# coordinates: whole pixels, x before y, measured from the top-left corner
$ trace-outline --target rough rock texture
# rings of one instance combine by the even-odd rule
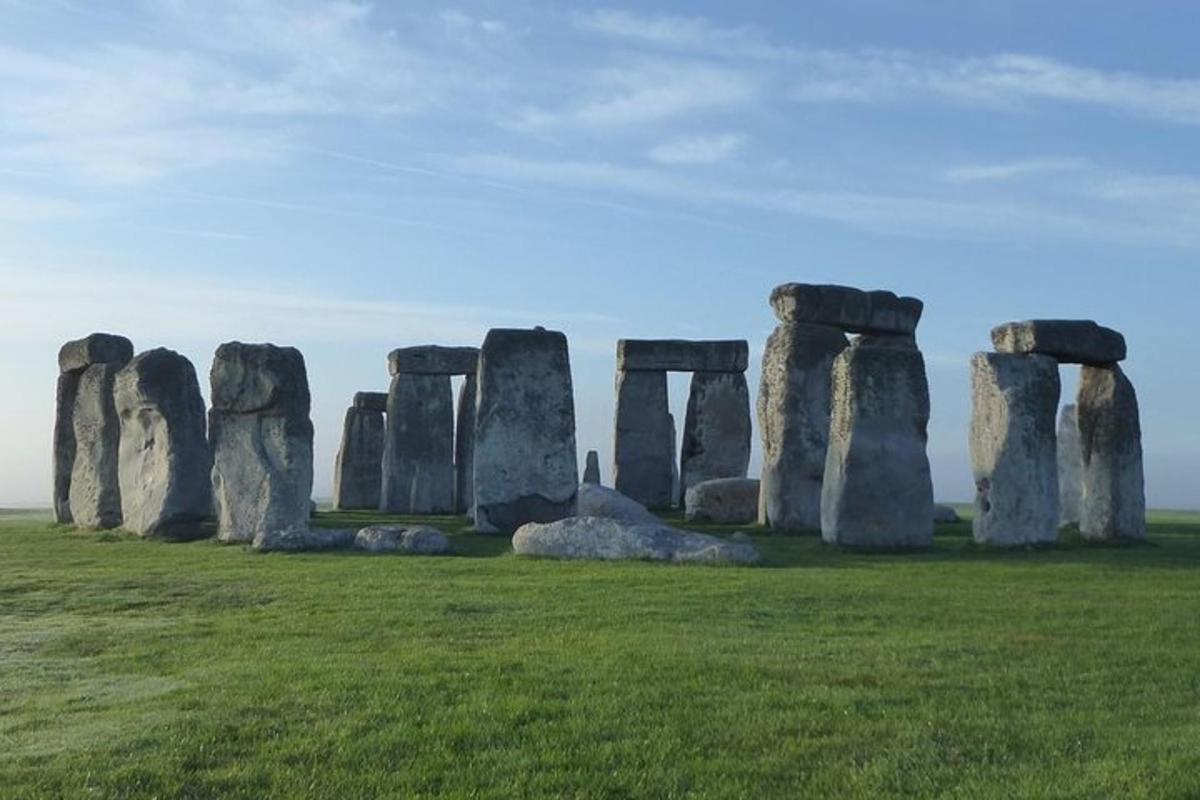
[[[758,522],[777,531],[819,530],[821,493],[830,426],[831,375],[833,360],[849,345],[846,337],[838,328],[797,323],[779,325],[771,335],[764,350],[757,410],[763,452],[762,485],[759,499]]]
[[[455,512],[454,409],[450,375],[441,374],[418,374],[403,372],[392,377],[387,413],[387,427],[383,460],[380,510],[391,513],[410,514],[451,514]]]
[[[378,509],[380,504],[385,428],[385,419],[383,411],[360,406],[356,403],[354,407],[347,409],[344,420],[342,437],[335,461],[333,489],[333,507],[340,510],[351,509]]]
[[[682,494],[680,486],[680,465],[677,428],[674,414],[669,414],[670,437],[672,458],[671,459],[671,497],[670,506],[675,508],[678,504],[678,499]]]
[[[455,509],[458,514],[473,514],[473,478],[474,456],[475,419],[477,395],[477,376],[472,372],[464,379],[459,391],[455,432]]]
[[[924,362],[920,352],[887,347],[853,346],[839,354],[833,365],[831,429],[822,494],[822,537],[827,542],[849,547],[877,549],[911,549],[931,546],[933,531],[933,502],[931,478],[926,449],[930,404]]]
[[[720,478],[745,478],[749,464],[751,447],[751,426],[749,393],[744,373],[695,372],[692,377],[681,450],[680,489],[682,494],[697,483]]]
[[[394,349],[388,356],[389,373],[393,376],[403,373],[433,375],[470,375],[476,372],[479,350],[473,347],[450,347],[431,345]]]
[[[957,511],[952,507],[938,504],[934,506],[934,522],[937,524],[951,524],[961,522],[961,518]]]
[[[218,515],[218,538],[227,542],[251,542],[262,536],[269,547],[279,536],[305,533],[310,512],[313,475],[313,428],[310,418],[311,401],[304,358],[296,348],[232,342],[218,346],[210,373],[212,406],[209,416],[209,434],[214,460],[212,476]]]
[[[357,392],[354,397],[353,402],[353,407],[359,409],[374,411],[381,413],[386,412],[388,394],[385,392]]]
[[[771,293],[770,302],[779,320],[785,323],[805,323],[831,326],[853,333],[913,335],[923,312],[923,302],[913,297],[900,297],[889,291],[866,291],[844,286],[789,283],[776,287]]]
[[[76,454],[76,443],[74,429],[74,414],[80,375],[76,373],[63,373],[58,376],[56,391],[56,407],[53,434],[53,510],[55,523],[68,524],[74,522],[70,507],[70,485]]]
[[[575,516],[617,519],[622,521],[655,525],[662,524],[661,520],[640,503],[616,491],[595,484],[583,483],[578,490]]]
[[[520,555],[559,559],[603,560],[644,560],[710,564],[753,564],[759,561],[760,556],[752,544],[727,541],[708,535],[681,531],[662,525],[645,525],[595,517],[573,517],[546,524],[530,523],[517,530],[513,538],[513,550]]]
[[[265,552],[293,552],[316,551],[350,548],[355,542],[356,531],[349,529],[291,528],[287,529],[262,529],[255,536],[252,543],[253,549]]]
[[[1057,362],[1047,356],[977,353],[972,360],[973,413],[970,430],[970,448],[976,492],[973,525],[975,541],[984,544],[1007,546],[1055,543],[1060,519],[1057,455],[1055,427],[1061,390]]]
[[[688,489],[685,499],[685,513],[687,521],[735,524],[752,522],[757,519],[759,506],[760,480],[746,478],[726,478],[702,482]]]
[[[122,336],[104,333],[94,333],[84,338],[67,342],[61,347],[58,356],[60,373],[80,372],[92,365],[105,363],[126,364],[133,358],[133,346],[130,340]]]
[[[599,458],[598,452],[594,450],[589,450],[586,455],[585,460],[585,467],[582,482],[585,484],[594,484],[599,485],[601,481]]]
[[[378,525],[364,528],[358,531],[354,539],[355,549],[377,554],[434,555],[443,555],[450,554],[452,550],[448,537],[436,528],[425,526],[400,526]]]
[[[614,446],[613,485],[618,491],[651,508],[666,508],[672,505],[672,467],[676,459],[668,403],[667,375],[664,371],[618,371],[616,378],[616,400]]]
[[[617,342],[617,371],[642,370],[688,372],[704,371],[719,372],[745,372],[748,364],[748,342],[741,340],[695,341],[691,340],[642,340],[624,339]]]
[[[91,530],[113,528],[122,525],[122,514],[118,467],[119,463],[120,424],[113,398],[114,378],[123,365],[115,363],[98,363],[88,367],[80,374],[72,417],[75,454],[71,473],[68,496],[72,519],[78,527]]]
[[[1033,320],[1007,323],[993,329],[991,335],[996,350],[1002,353],[1029,354],[1034,353],[1049,356],[1062,363],[1102,365],[1123,361],[1127,354],[1126,341],[1121,333],[1087,320]]]
[[[1119,366],[1108,367],[1083,367],[1077,398],[1077,410],[1082,456],[1082,498],[1080,533],[1084,538],[1095,541],[1142,540],[1146,538],[1146,511],[1140,419],[1137,396],[1132,385]]]
[[[213,502],[211,477],[212,459],[206,432],[206,410],[195,369],[187,358],[169,349],[160,348],[141,353],[115,375],[114,402],[120,422],[119,479],[124,527],[141,535],[177,539],[201,538],[211,533]]]
[[[563,333],[543,330],[494,329],[488,332],[480,354],[474,471],[475,529],[487,532],[511,532],[527,522],[548,522],[574,514],[578,479],[574,401],[567,341]]]
[[[1082,453],[1076,405],[1067,405],[1062,408],[1059,418],[1057,436],[1057,457],[1061,520],[1062,525],[1079,525],[1082,502]]]

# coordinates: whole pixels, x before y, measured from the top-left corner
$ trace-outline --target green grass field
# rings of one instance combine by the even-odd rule
[[[941,527],[934,551],[915,555],[852,555],[824,548],[816,539],[758,536],[767,563],[756,568],[546,562],[514,558],[505,540],[454,533],[461,556],[438,559],[332,554],[262,555],[212,542],[165,544],[118,534],[79,534],[30,517],[0,515],[0,797],[590,797],[602,798],[723,797],[1200,798],[1200,514],[1156,514],[1150,546],[1093,548],[1072,540],[1050,551],[995,552],[976,548],[965,524]],[[375,515],[322,514],[321,524],[350,527]]]

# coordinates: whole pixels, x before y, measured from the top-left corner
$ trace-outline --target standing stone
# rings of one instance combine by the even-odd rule
[[[459,392],[455,433],[455,507],[458,514],[471,515],[474,502],[473,493],[475,418],[477,399],[477,374],[473,372],[466,376]]]
[[[1059,420],[1057,454],[1061,517],[1061,524],[1066,525],[1078,525],[1080,521],[1082,494],[1082,456],[1076,405],[1068,405],[1063,407]]]
[[[834,360],[832,376],[831,428],[822,493],[822,535],[825,542],[852,547],[891,549],[923,548],[933,544],[933,491],[926,449],[930,403],[923,357],[915,348],[879,347],[857,341]]]
[[[1082,456],[1082,500],[1080,530],[1083,538],[1096,541],[1145,540],[1146,531],[1143,457],[1139,410],[1135,390],[1118,365],[1102,366],[1086,366],[1082,369],[1077,401],[1077,410]]]
[[[159,348],[139,354],[115,376],[114,401],[120,421],[119,478],[124,527],[141,535],[177,539],[198,538],[210,533],[205,523],[213,517],[212,460],[206,433],[206,410],[195,370],[189,359],[169,349]]]
[[[335,461],[333,493],[333,507],[338,510],[363,509],[378,509],[380,504],[385,427],[384,412],[376,408],[360,406],[356,401],[355,406],[347,409],[344,420],[343,433]]]
[[[533,330],[495,329],[489,331],[480,354],[474,470],[475,529],[482,531],[510,533],[527,522],[549,522],[573,515],[578,484],[574,402],[567,340],[564,334],[539,328]]]
[[[678,448],[678,436],[675,418],[673,414],[668,414],[669,421],[671,458],[671,507],[678,505],[676,501],[682,494],[680,486],[680,452]]]
[[[451,378],[448,374],[402,373],[393,376],[388,401],[386,444],[384,448],[380,510],[400,514],[453,514],[455,509],[454,412]]]
[[[586,455],[585,462],[585,468],[582,483],[589,484],[599,485],[601,481],[599,458],[597,451],[593,450],[589,450]]]
[[[749,464],[751,445],[751,429],[749,393],[744,373],[737,372],[695,372],[692,378],[686,414],[681,452],[679,504],[683,505],[687,489],[705,481],[721,478],[745,478]]]
[[[618,370],[616,381],[616,402],[613,477],[613,485],[616,490],[650,508],[665,508],[672,505],[672,465],[675,460],[673,437],[671,433],[666,372],[661,370],[643,371]]]
[[[1005,546],[1055,543],[1060,515],[1055,419],[1061,391],[1057,362],[1048,356],[978,353],[972,358],[973,412],[970,431],[970,449],[976,490],[973,528],[976,542]]]
[[[118,472],[120,437],[120,424],[113,398],[114,378],[123,365],[116,363],[97,363],[88,367],[80,374],[73,414],[73,428],[76,451],[69,485],[69,504],[74,523],[81,528],[91,530],[115,528],[122,524],[121,498]]]
[[[307,531],[313,480],[313,428],[310,417],[311,400],[304,358],[296,348],[232,342],[218,346],[210,373],[212,407],[209,418],[209,432],[214,460],[212,476],[218,514],[218,539],[227,542],[242,542],[298,536]]]
[[[759,497],[758,522],[775,530],[790,532],[820,529],[820,503],[830,426],[831,373],[833,361],[848,345],[846,337],[839,329],[821,325],[795,323],[779,325],[769,338],[764,352],[757,410],[763,449],[763,464]]]

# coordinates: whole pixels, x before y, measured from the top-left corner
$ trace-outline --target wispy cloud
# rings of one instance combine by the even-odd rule
[[[0,192],[0,222],[19,223],[39,222],[76,216],[83,212],[78,204],[68,201],[40,196],[6,192]]]
[[[985,164],[966,165],[951,168],[942,173],[945,179],[952,182],[966,183],[970,182],[1003,181],[1035,174],[1081,170],[1088,167],[1088,161],[1080,158],[1063,157],[1061,158],[1044,158],[1017,160]]]
[[[658,145],[650,150],[649,155],[653,160],[663,164],[674,165],[707,165],[719,163],[732,157],[745,143],[746,138],[743,134],[726,133],[713,135],[704,135],[676,138]]]

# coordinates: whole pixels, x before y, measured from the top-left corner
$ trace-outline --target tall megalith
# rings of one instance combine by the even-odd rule
[[[1076,405],[1072,404],[1063,407],[1059,419],[1057,434],[1057,455],[1061,516],[1061,523],[1065,525],[1079,525],[1082,502],[1082,455]]]
[[[616,490],[649,508],[666,508],[672,505],[672,465],[676,459],[669,412],[667,375],[665,370],[618,370],[616,378],[616,398],[613,479],[613,485]]]
[[[474,503],[473,489],[475,419],[477,400],[477,372],[471,371],[465,378],[460,387],[456,412],[454,461],[455,467],[455,511],[459,514],[470,514]]]
[[[342,436],[335,460],[333,495],[333,508],[341,510],[378,509],[380,502],[387,394],[378,392],[358,392],[345,415]]]
[[[745,478],[749,464],[751,447],[751,428],[749,391],[744,372],[719,372],[699,371],[693,373],[686,410],[680,461],[680,496],[676,499],[681,506],[688,489],[706,481],[723,478]]]
[[[1146,511],[1140,417],[1136,391],[1119,365],[1112,364],[1104,366],[1083,365],[1077,397],[1077,409],[1082,459],[1082,499],[1080,533],[1086,539],[1096,541],[1138,541],[1146,538]]]

